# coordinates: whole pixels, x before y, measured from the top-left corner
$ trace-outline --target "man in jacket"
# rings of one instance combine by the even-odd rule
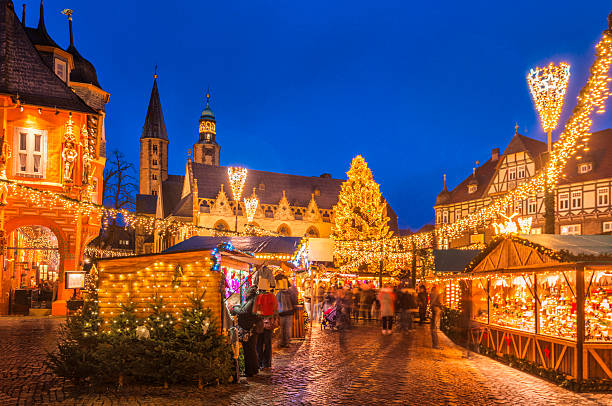
[[[246,299],[243,305],[237,305],[232,309],[234,314],[238,314],[238,324],[240,340],[243,348],[245,364],[245,376],[250,377],[259,372],[259,367],[257,351],[257,339],[258,335],[256,331],[257,323],[261,323],[258,316],[252,312],[258,290],[257,286],[251,286],[247,292]]]

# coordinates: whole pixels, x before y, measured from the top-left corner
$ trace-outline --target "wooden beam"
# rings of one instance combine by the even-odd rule
[[[593,357],[604,371],[607,374],[608,378],[612,379],[612,372],[596,351],[592,349],[588,349],[588,351]]]
[[[514,350],[516,355],[519,356],[519,350],[518,352],[515,340],[514,335],[511,335],[511,338],[513,345]]]
[[[556,370],[558,369],[561,362],[562,361],[567,349],[567,346],[563,346],[563,348],[554,366],[555,371]]]
[[[525,346],[522,352],[522,354],[521,359],[525,359],[526,353],[529,347],[529,345],[532,339],[531,337],[527,337],[527,341],[525,342]]]
[[[541,348],[539,344],[539,342],[536,338],[535,343],[535,344],[544,366],[547,367],[547,363],[545,359],[541,350]]]

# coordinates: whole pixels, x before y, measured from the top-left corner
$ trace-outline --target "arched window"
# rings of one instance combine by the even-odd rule
[[[221,231],[225,231],[229,230],[229,227],[227,223],[223,220],[220,220],[216,222],[214,226],[215,229]]]
[[[283,225],[280,225],[277,231],[280,234],[284,236],[290,236],[291,234],[289,227],[285,224],[281,224]]]
[[[311,228],[310,226],[306,232],[307,236],[313,238],[317,238],[319,237],[319,233],[316,227],[312,226]]]

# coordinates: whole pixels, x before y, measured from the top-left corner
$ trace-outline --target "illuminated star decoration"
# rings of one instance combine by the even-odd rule
[[[527,76],[527,80],[531,94],[540,117],[544,131],[547,132],[554,130],[557,126],[561,112],[570,76],[570,65],[564,62],[560,63],[558,66],[551,63],[547,66],[542,68],[538,67],[530,70],[530,72]]]

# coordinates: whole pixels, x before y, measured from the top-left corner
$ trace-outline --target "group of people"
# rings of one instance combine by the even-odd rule
[[[274,276],[269,268],[263,267],[257,274],[253,285],[248,290],[243,304],[234,306],[232,313],[237,316],[238,335],[243,348],[245,364],[245,375],[249,377],[255,375],[262,369],[269,369],[272,365],[272,336],[275,329],[280,328],[280,347],[288,347],[291,334],[293,315],[298,307],[298,290],[287,277],[281,274]]]
[[[418,313],[420,325],[424,324],[428,319],[426,310],[430,310],[430,325],[432,337],[432,345],[435,349],[439,347],[437,332],[439,324],[441,305],[441,298],[436,286],[432,287],[429,293],[424,285],[420,285],[418,293],[413,289],[403,284],[395,285],[388,284],[377,290],[373,284],[366,283],[352,286],[348,284],[334,284],[321,282],[317,285],[307,283],[304,290],[304,302],[308,315],[312,321],[321,322],[328,309],[334,307],[345,315],[349,325],[344,327],[350,327],[351,320],[356,321],[381,320],[382,335],[392,335],[394,322],[398,320],[399,330],[414,330],[415,319]]]

